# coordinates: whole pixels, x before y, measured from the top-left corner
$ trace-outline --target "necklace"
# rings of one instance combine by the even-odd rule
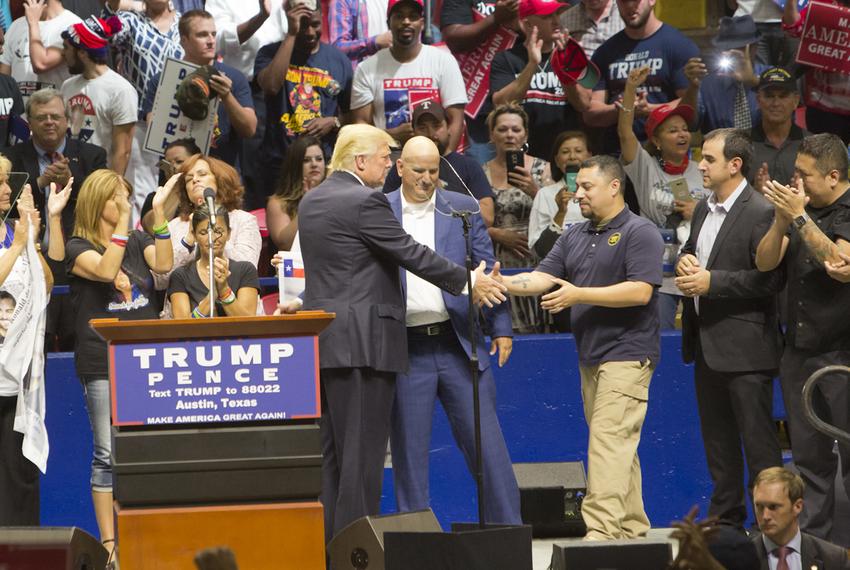
[[[550,53],[542,67],[538,63],[537,67],[540,73],[545,74],[547,71],[549,67],[551,58],[551,54]]]

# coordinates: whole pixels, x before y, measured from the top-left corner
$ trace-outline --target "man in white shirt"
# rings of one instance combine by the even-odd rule
[[[394,484],[399,512],[429,509],[429,452],[433,411],[437,397],[445,410],[458,444],[474,477],[475,469],[475,449],[470,361],[472,347],[468,325],[468,297],[450,295],[406,270],[402,282],[406,303],[406,320],[410,366],[408,373],[397,375],[391,434]],[[479,205],[471,196],[439,189],[440,154],[435,142],[418,135],[408,141],[397,164],[402,187],[386,195],[391,207],[405,230],[417,241],[458,264],[464,264],[465,251],[462,221],[449,212],[465,210],[475,213]],[[478,324],[476,352],[480,377],[481,440],[485,501],[485,518],[488,523],[521,524],[518,488],[496,413],[495,385],[482,329]],[[484,313],[491,326],[493,339],[488,354],[498,354],[499,367],[506,363],[512,348],[510,311],[506,302]],[[494,264],[493,249],[483,220],[477,212],[471,216],[474,266],[484,260],[489,267]]]
[[[846,570],[850,568],[847,551],[840,547],[800,531],[799,516],[804,507],[803,496],[804,484],[801,477],[782,467],[773,467],[759,473],[753,488],[753,499],[755,514],[761,533],[752,537],[763,570]]]
[[[370,124],[383,129],[395,139],[403,143],[414,135],[411,120],[413,107],[426,100],[438,100],[445,109],[450,136],[447,152],[455,151],[460,140],[464,123],[464,108],[467,102],[466,91],[457,61],[448,51],[422,44],[421,37],[424,21],[422,0],[389,0],[387,16],[393,37],[392,46],[381,50],[361,63],[355,71],[350,105],[355,122]]]
[[[81,21],[79,17],[63,7],[61,0],[25,0],[24,4],[25,16],[15,20],[5,33],[5,46],[0,56],[0,73],[11,76],[17,81],[25,103],[31,93],[45,87],[59,88],[63,82],[71,75],[62,57],[63,42],[61,34],[70,26]]]
[[[134,129],[138,115],[138,103],[136,89],[123,77],[108,67],[107,63],[109,38],[120,30],[123,25],[116,16],[106,20],[90,17],[83,22],[75,24],[62,33],[65,42],[64,59],[70,72],[75,74],[63,83],[60,91],[70,111],[70,133],[73,138],[99,146],[107,150],[109,168],[124,176],[129,161]]]
[[[733,129],[718,129],[705,136],[700,165],[704,187],[712,193],[695,206],[690,234],[676,268],[676,285],[685,296],[682,330],[682,352],[685,362],[695,362],[695,388],[707,463],[714,484],[708,514],[743,530],[747,516],[744,476],[744,458],[749,471],[748,479],[751,486],[760,470],[781,465],[781,452],[772,415],[773,379],[779,365],[782,344],[777,315],[777,294],[782,282],[779,272],[760,273],[755,265],[756,248],[772,222],[773,212],[769,203],[747,183],[746,176],[752,163],[752,144],[744,132]]]

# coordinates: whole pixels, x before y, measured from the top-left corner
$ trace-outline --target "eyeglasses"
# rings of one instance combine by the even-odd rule
[[[224,229],[217,227],[213,230],[214,235],[216,238],[221,237],[224,233]],[[205,229],[197,232],[196,232],[198,236],[203,237],[207,237],[209,233],[207,229]]]
[[[39,122],[44,122],[48,120],[51,120],[55,122],[60,121],[65,116],[58,114],[43,114],[37,115],[31,117],[32,120]]]

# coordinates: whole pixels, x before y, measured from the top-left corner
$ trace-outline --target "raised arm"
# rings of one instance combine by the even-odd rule
[[[509,24],[517,17],[518,12],[519,0],[496,0],[493,13],[486,17],[468,24],[448,24],[441,29],[442,37],[452,52],[459,53],[470,51],[478,47],[485,41],[501,26]]]
[[[532,26],[526,37],[525,44],[528,55],[528,62],[519,74],[508,84],[492,93],[493,104],[497,106],[503,104],[522,100],[526,95],[534,75],[538,70],[538,66],[542,59],[542,51],[543,40],[538,40],[538,32],[536,26]],[[495,69],[491,69],[491,73],[500,74],[498,67]]]
[[[366,38],[357,37],[356,31],[358,22],[357,6],[360,0],[335,0],[329,3],[329,9],[328,20],[330,29],[329,34],[330,42],[352,60],[359,60],[375,53],[382,48],[389,47],[392,43],[392,35],[389,30]]]
[[[634,68],[629,74],[625,87],[622,104],[619,110],[617,126],[621,149],[621,160],[625,166],[634,161],[639,149],[639,142],[634,132],[633,124],[634,122],[636,95],[637,88],[645,82],[649,75],[650,67]]]
[[[63,52],[61,48],[45,46],[41,37],[39,24],[48,0],[24,0],[23,5],[28,27],[29,41],[29,53],[32,67],[35,72],[40,74],[48,72],[63,62]]]

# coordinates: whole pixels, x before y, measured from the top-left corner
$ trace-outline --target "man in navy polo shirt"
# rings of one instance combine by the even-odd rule
[[[589,429],[587,494],[582,505],[582,515],[587,527],[586,540],[633,538],[644,536],[651,526],[643,508],[640,466],[637,449],[646,412],[650,380],[660,356],[660,328],[657,307],[658,289],[662,281],[663,241],[653,223],[630,212],[624,201],[625,174],[619,162],[610,156],[599,155],[583,162],[577,176],[576,199],[587,222],[567,228],[547,256],[533,272],[502,278],[510,294],[527,296],[544,294],[557,284],[558,289],[543,296],[541,306],[554,314],[572,306],[571,323],[578,347],[583,403]]]

